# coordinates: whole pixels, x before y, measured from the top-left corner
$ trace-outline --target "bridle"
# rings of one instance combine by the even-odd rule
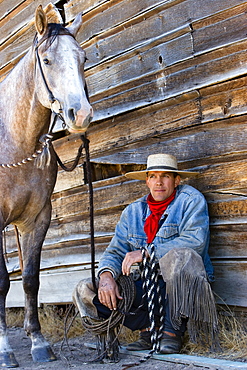
[[[35,54],[37,63],[41,76],[43,82],[48,95],[48,98],[51,106],[50,107],[51,110],[54,115],[54,119],[50,129],[49,130],[48,134],[51,134],[53,128],[54,128],[57,118],[60,118],[63,123],[63,127],[64,126],[66,125],[62,114],[63,110],[60,101],[56,98],[55,97],[48,85],[47,81],[45,77],[41,63],[40,57],[38,52],[38,48],[46,41],[52,37],[52,35],[49,36],[41,38],[38,42],[36,35],[36,39]],[[55,36],[62,35],[68,35],[74,38],[75,39],[74,35],[70,33],[67,29],[63,28],[65,29],[60,29],[58,34]],[[57,101],[59,108],[57,113],[53,108],[53,105]],[[63,30],[62,32],[60,31]]]
[[[51,107],[50,106],[53,116],[54,114],[54,119],[50,129],[49,130],[48,134],[51,134],[53,128],[54,128],[57,118],[59,118],[62,122],[63,128],[65,128],[66,124],[62,114],[63,110],[60,102],[54,95],[49,87],[42,68],[40,57],[38,51],[38,49],[42,44],[53,36],[55,36],[52,34],[50,35],[42,38],[38,41],[36,35],[35,57],[36,55],[37,65],[38,65],[42,80],[46,89]],[[57,36],[65,35],[70,36],[74,39],[76,38],[74,36],[68,29],[64,28],[60,28],[58,34],[54,35]],[[88,90],[86,82],[85,83],[84,88],[87,99],[89,103],[89,97]],[[53,105],[56,101],[57,102],[59,107],[58,111],[53,110]]]

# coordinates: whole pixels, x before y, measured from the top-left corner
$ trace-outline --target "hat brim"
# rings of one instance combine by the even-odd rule
[[[146,180],[148,170],[141,170],[143,171],[139,171],[129,172],[125,174],[126,177],[131,179],[142,180]],[[199,172],[186,171],[172,170],[166,170],[162,172],[171,172],[176,173],[181,176],[181,178],[195,177],[195,176],[199,174]],[[160,173],[160,169],[152,169],[152,171],[159,171]]]

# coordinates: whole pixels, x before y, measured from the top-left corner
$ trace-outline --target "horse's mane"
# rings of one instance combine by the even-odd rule
[[[53,23],[49,23],[48,25],[48,29],[44,36],[43,36],[45,43],[45,49],[48,49],[52,44],[55,40],[58,35],[69,35],[73,37],[74,37],[66,28],[61,25],[63,24]],[[38,41],[37,40],[37,33],[36,33],[33,44],[36,45]],[[42,39],[38,42],[42,43]]]

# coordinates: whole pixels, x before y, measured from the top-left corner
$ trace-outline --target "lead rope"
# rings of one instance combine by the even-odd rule
[[[86,137],[86,133],[83,135],[81,135],[81,140],[83,141],[85,150],[86,164],[86,168],[87,178],[89,190],[89,194],[90,216],[90,229],[91,251],[91,276],[94,289],[97,291],[96,283],[95,270],[95,250],[94,229],[94,211],[93,196],[92,175],[90,161],[89,146],[89,142],[90,142]]]
[[[74,170],[78,163],[82,153],[83,147],[85,149],[86,169],[86,177],[84,172],[84,177],[87,180],[89,189],[89,203],[90,225],[90,230],[91,252],[91,274],[93,286],[96,292],[97,290],[96,284],[95,263],[95,250],[94,227],[94,211],[93,196],[92,175],[90,161],[89,145],[90,141],[87,139],[86,134],[80,136],[81,140],[82,140],[83,144],[79,147],[77,155],[74,162],[70,168],[64,165],[59,157],[55,151],[57,161],[63,170],[70,172]]]

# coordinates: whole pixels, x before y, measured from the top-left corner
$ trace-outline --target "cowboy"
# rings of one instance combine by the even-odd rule
[[[153,252],[157,277],[156,284],[158,288],[154,297],[154,316],[156,328],[162,324],[162,336],[160,341],[159,352],[163,354],[179,353],[182,345],[182,339],[186,330],[188,321],[192,323],[191,328],[197,322],[198,316],[203,322],[208,316],[208,322],[216,323],[214,307],[210,308],[214,303],[209,283],[213,280],[213,268],[208,254],[209,234],[209,220],[206,200],[200,192],[190,185],[180,185],[180,179],[195,176],[195,172],[178,170],[176,158],[169,154],[153,154],[148,157],[146,170],[126,173],[127,178],[145,180],[150,192],[126,207],[116,227],[114,236],[99,261],[98,274],[99,281],[97,295],[93,296],[92,301],[99,317],[108,318],[112,310],[116,310],[118,301],[122,299],[116,281],[120,274],[129,275],[133,266],[143,263],[143,255],[148,261]],[[153,346],[150,329],[150,319],[147,294],[143,299],[143,282],[141,278],[137,278],[135,282],[136,292],[132,310],[136,315],[126,315],[124,325],[132,330],[140,330],[140,336],[138,340],[128,345],[127,349],[132,351],[145,350],[150,350]],[[81,305],[79,301],[85,299],[78,293],[80,290],[79,284],[73,299],[80,309]],[[161,315],[160,304],[163,308],[163,323],[160,322]],[[202,307],[208,312],[202,314]],[[81,312],[82,316],[86,313]]]

